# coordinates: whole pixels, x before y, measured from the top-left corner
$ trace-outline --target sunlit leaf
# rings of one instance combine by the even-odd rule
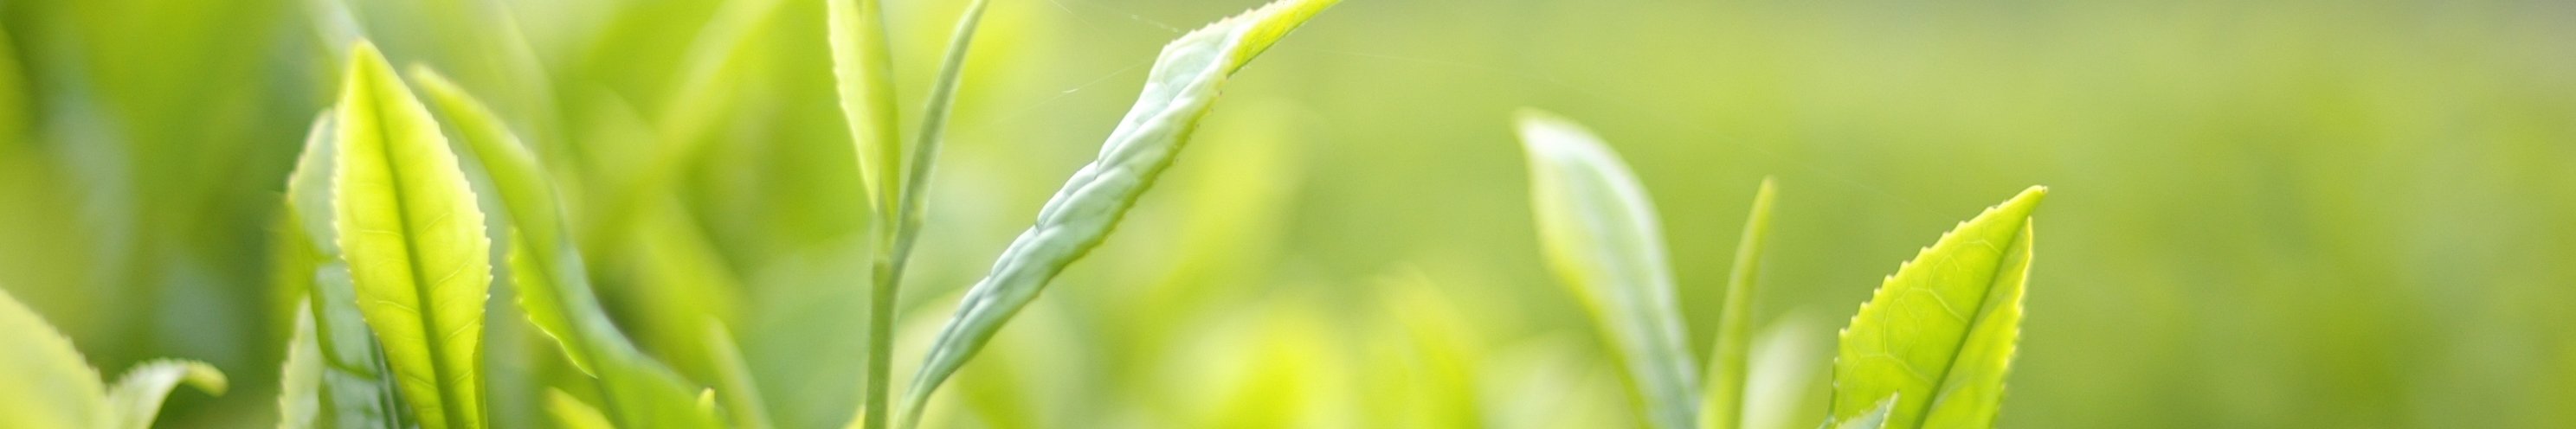
[[[704,331],[707,338],[701,343],[708,348],[706,354],[712,362],[724,391],[723,404],[730,412],[735,429],[766,429],[773,426],[749,367],[741,355],[739,347],[727,327],[719,320],[707,318]]]
[[[279,410],[279,429],[309,428],[315,426],[314,422],[319,413],[319,389],[322,366],[318,344],[309,305],[303,305],[304,301],[299,300],[295,312],[295,324],[287,344],[286,357],[281,365],[279,394],[277,399]]]
[[[892,210],[901,185],[903,154],[892,82],[891,54],[880,0],[825,0],[837,95],[858,155],[860,168],[871,203],[880,212]]]
[[[220,371],[205,363],[182,360],[156,360],[140,364],[128,370],[110,389],[106,398],[113,420],[117,422],[113,427],[125,429],[149,429],[156,418],[165,399],[174,388],[183,383],[214,395],[221,395],[228,389],[228,381]]]
[[[1891,409],[1899,402],[1901,395],[1889,397],[1877,402],[1875,406],[1868,408],[1861,414],[1845,420],[1828,420],[1820,429],[1883,429],[1888,427],[1888,419],[1891,413]]]
[[[1756,194],[1741,237],[1725,292],[1714,349],[1708,364],[1708,376],[1699,417],[1699,428],[1704,429],[1735,429],[1743,424],[1748,359],[1751,341],[1751,304],[1759,275],[1764,240],[1768,233],[1772,204],[1776,187],[1772,180],[1765,179]]]
[[[94,369],[90,368],[70,341],[5,290],[0,290],[0,344],[7,345],[0,348],[0,427],[47,428],[109,428],[110,409],[104,398],[106,391]]]
[[[476,198],[436,122],[370,43],[353,46],[337,113],[339,151],[334,180],[335,227],[358,294],[359,309],[379,337],[404,399],[416,410],[423,429],[471,429],[485,427],[481,361],[484,307],[491,279],[490,246]]]
[[[288,375],[300,371],[292,353],[309,346],[312,352],[310,387],[290,383],[281,393],[281,403],[311,403],[311,415],[289,412],[283,415],[297,418],[281,419],[280,428],[404,428],[414,420],[402,406],[373,332],[364,322],[345,262],[341,259],[331,205],[337,146],[333,112],[326,111],[316,118],[287,185],[288,198],[282,228],[292,228],[296,239],[279,245],[282,270],[291,271],[283,276],[300,276],[304,287],[298,299],[299,325],[286,368]],[[311,329],[309,340],[303,331],[308,322]]]
[[[1098,158],[1080,169],[1041,209],[1035,224],[1006,247],[989,274],[969,289],[959,308],[933,344],[902,403],[904,427],[913,427],[932,393],[981,349],[1009,318],[1035,298],[1049,280],[1102,241],[1163,170],[1169,167],[1200,119],[1209,111],[1226,77],[1310,17],[1338,0],[1287,0],[1271,4],[1184,35],[1164,48],[1140,97],[1103,146]]]
[[[512,234],[505,262],[529,320],[554,341],[576,367],[595,379],[619,426],[634,428],[700,428],[721,427],[719,419],[694,407],[694,387],[652,357],[645,356],[609,319],[594,293],[577,247],[565,234],[558,197],[534,154],[485,105],[442,76],[426,68],[415,68],[410,75],[443,119],[455,127],[464,146],[491,179]]]
[[[559,427],[567,429],[617,429],[616,425],[612,424],[607,417],[594,407],[582,402],[579,398],[558,390],[548,390],[546,400],[546,408]]]
[[[1989,428],[1999,403],[2018,332],[2032,244],[2030,215],[2047,193],[2045,187],[2034,187],[1956,227],[1888,277],[1842,333],[1834,366],[1834,393],[1831,416],[1847,422],[1876,407],[1882,398],[1897,397],[1885,419],[1889,428]]]
[[[1626,374],[1648,425],[1655,428],[1676,429],[1692,426],[1698,402],[1694,356],[1688,351],[1659,223],[1647,194],[1617,155],[1581,126],[1547,113],[1525,110],[1519,118],[1519,132],[1529,159],[1533,209],[1549,266],[1586,308]]]

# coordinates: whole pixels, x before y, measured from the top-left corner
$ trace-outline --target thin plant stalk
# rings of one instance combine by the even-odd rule
[[[1751,307],[1761,264],[1761,254],[1767,237],[1776,187],[1773,180],[1766,178],[1759,187],[1743,230],[1725,291],[1716,339],[1710,359],[1699,425],[1699,429],[1737,429],[1742,427],[1748,356],[1751,342]]]
[[[902,164],[906,171],[897,205],[891,213],[880,210],[877,225],[878,250],[875,254],[871,298],[866,396],[862,422],[864,429],[884,429],[888,414],[893,315],[900,284],[922,221],[927,184],[960,83],[967,52],[989,0],[976,0],[967,7],[956,27],[925,106],[923,119],[909,161]],[[905,416],[906,427],[912,427],[920,416]]]

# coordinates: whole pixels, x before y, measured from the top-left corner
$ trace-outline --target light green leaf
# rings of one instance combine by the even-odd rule
[[[595,408],[568,394],[559,390],[548,390],[546,407],[550,415],[554,417],[559,427],[567,429],[617,429],[616,425],[612,424],[605,415]]]
[[[1868,409],[1865,413],[1850,419],[1838,423],[1830,419],[1823,425],[1823,429],[1882,429],[1887,427],[1891,409],[1897,404],[1901,394],[1878,401],[1876,405]]]
[[[532,323],[557,342],[576,368],[587,374],[595,374],[591,350],[579,342],[572,313],[564,308],[565,289],[577,289],[587,297],[586,274],[564,235],[557,197],[537,159],[492,111],[444,76],[424,67],[413,67],[407,77],[419,87],[440,119],[455,129],[466,153],[474,158],[492,182],[513,235],[506,258],[515,284],[524,291],[519,295]]]
[[[218,397],[228,389],[227,379],[219,370],[202,362],[164,359],[145,362],[127,371],[109,391],[106,399],[115,424],[110,427],[126,429],[146,429],[150,428],[168,394],[182,382]]]
[[[310,386],[287,385],[280,399],[282,403],[310,403],[313,407],[309,415],[289,412],[281,420],[280,428],[402,428],[410,426],[412,419],[402,405],[374,335],[363,320],[347,268],[340,256],[331,210],[337,131],[331,110],[323,112],[315,121],[287,186],[288,195],[285,228],[291,228],[298,240],[280,245],[280,259],[294,259],[282,269],[299,273],[305,285],[298,325],[309,323],[311,333],[308,345],[300,326],[286,369],[291,376],[300,368],[292,353],[309,345],[313,351]],[[287,383],[300,383],[291,377]]]
[[[1751,337],[1751,305],[1759,275],[1763,245],[1768,229],[1776,187],[1773,180],[1766,178],[1760,185],[1744,228],[1726,287],[1716,340],[1708,365],[1708,378],[1699,417],[1699,428],[1704,429],[1735,429],[1742,425]]]
[[[322,370],[320,353],[309,305],[298,300],[293,331],[287,344],[286,357],[280,369],[280,390],[278,401],[280,418],[278,429],[313,428],[319,412],[320,379]]]
[[[773,427],[749,367],[740,353],[737,343],[727,327],[719,320],[706,317],[705,340],[701,343],[709,349],[706,353],[713,363],[722,387],[727,393],[723,395],[724,404],[731,412],[735,429],[767,429]]]
[[[890,52],[880,0],[824,0],[838,97],[858,155],[859,165],[871,205],[879,212],[893,210],[903,174],[902,151],[892,80]]]
[[[512,235],[505,261],[530,321],[555,342],[577,369],[592,376],[610,409],[616,411],[612,421],[629,428],[721,428],[721,420],[694,407],[694,387],[675,372],[640,351],[608,317],[594,293],[579,251],[566,234],[558,197],[538,159],[492,111],[453,82],[426,68],[414,68],[409,76],[421,89],[442,119],[454,125],[469,154],[475,158],[491,180]]]
[[[1184,35],[1163,49],[1136,104],[1111,134],[1097,158],[1079,170],[1042,208],[1034,225],[1011,243],[988,275],[969,289],[960,307],[935,340],[903,401],[903,427],[915,427],[930,394],[980,350],[1009,318],[1032,300],[1050,279],[1107,237],[1118,221],[1179,153],[1199,120],[1209,111],[1226,77],[1316,13],[1339,0],[1282,0]]]
[[[70,341],[4,289],[0,289],[0,345],[0,376],[0,427],[27,428],[106,428],[111,421],[110,409],[104,398],[106,391],[96,371],[89,367]]]
[[[1887,417],[1888,428],[1990,428],[2002,391],[2002,384],[2016,341],[2028,266],[2032,251],[2030,215],[2046,194],[2045,187],[2034,187],[1958,226],[1889,276],[1841,334],[1834,372],[1833,416],[1844,421],[1869,411],[1878,400],[1893,395],[1899,399]]]
[[[1693,355],[1688,351],[1657,216],[1645,191],[1615,154],[1582,126],[1544,112],[1524,110],[1519,117],[1519,133],[1529,157],[1533,210],[1550,267],[1583,303],[1626,374],[1647,423],[1654,428],[1675,429],[1692,426],[1698,400]]]
[[[491,279],[490,246],[475,196],[437,124],[371,43],[353,45],[337,113],[339,152],[334,183],[334,203],[339,242],[353,278],[361,314],[378,335],[405,400],[416,410],[423,429],[471,429],[485,427],[480,361],[484,308]]]
[[[19,153],[21,146],[31,143],[34,138],[31,127],[36,107],[28,90],[30,83],[22,72],[14,42],[4,27],[0,29],[0,156],[25,156]]]

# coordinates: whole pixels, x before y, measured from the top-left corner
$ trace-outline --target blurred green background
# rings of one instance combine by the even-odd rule
[[[2033,183],[2055,189],[2040,215],[2029,321],[2001,422],[2004,427],[2576,427],[2576,4],[2562,1],[2202,0],[2021,1],[1347,0],[1240,73],[1182,160],[1106,245],[1067,273],[934,403],[941,427],[1633,427],[1618,382],[1573,299],[1540,268],[1510,111],[1533,105],[1588,123],[1625,156],[1655,196],[1702,354],[1743,215],[1758,179],[1777,175],[1783,189],[1757,314],[1757,417],[1777,428],[1809,428],[1822,416],[1832,335],[1882,277],[1953,224]],[[363,34],[396,60],[438,68],[493,103],[557,171],[612,312],[649,350],[682,350],[674,311],[718,314],[741,339],[769,411],[784,428],[839,427],[857,407],[863,342],[866,208],[832,87],[821,0],[11,0],[0,4],[0,286],[41,312],[111,374],[152,356],[205,359],[234,377],[231,395],[178,394],[166,427],[257,427],[273,422],[275,374],[290,316],[266,262],[285,176],[309,119],[330,102],[345,41]],[[999,0],[986,21],[935,183],[923,249],[902,303],[899,377],[967,286],[1116,123],[1161,43],[1259,0]],[[490,326],[495,425],[542,426],[534,389],[574,376],[498,288]],[[903,105],[916,107],[961,1],[888,0]],[[629,226],[600,227],[599,196],[630,187],[664,197]],[[677,179],[649,180],[655,159],[677,160]],[[693,357],[663,353],[686,373],[709,380]]]

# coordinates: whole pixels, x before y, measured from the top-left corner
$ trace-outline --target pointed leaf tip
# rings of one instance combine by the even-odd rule
[[[2002,386],[2016,343],[2032,246],[2030,214],[2045,196],[2047,188],[2034,186],[1949,231],[1886,279],[1843,331],[1835,364],[1833,418],[1846,421],[1874,407],[1873,403],[1891,394],[1902,394],[1886,419],[1891,427],[1981,427],[1990,423],[1999,405]]]

